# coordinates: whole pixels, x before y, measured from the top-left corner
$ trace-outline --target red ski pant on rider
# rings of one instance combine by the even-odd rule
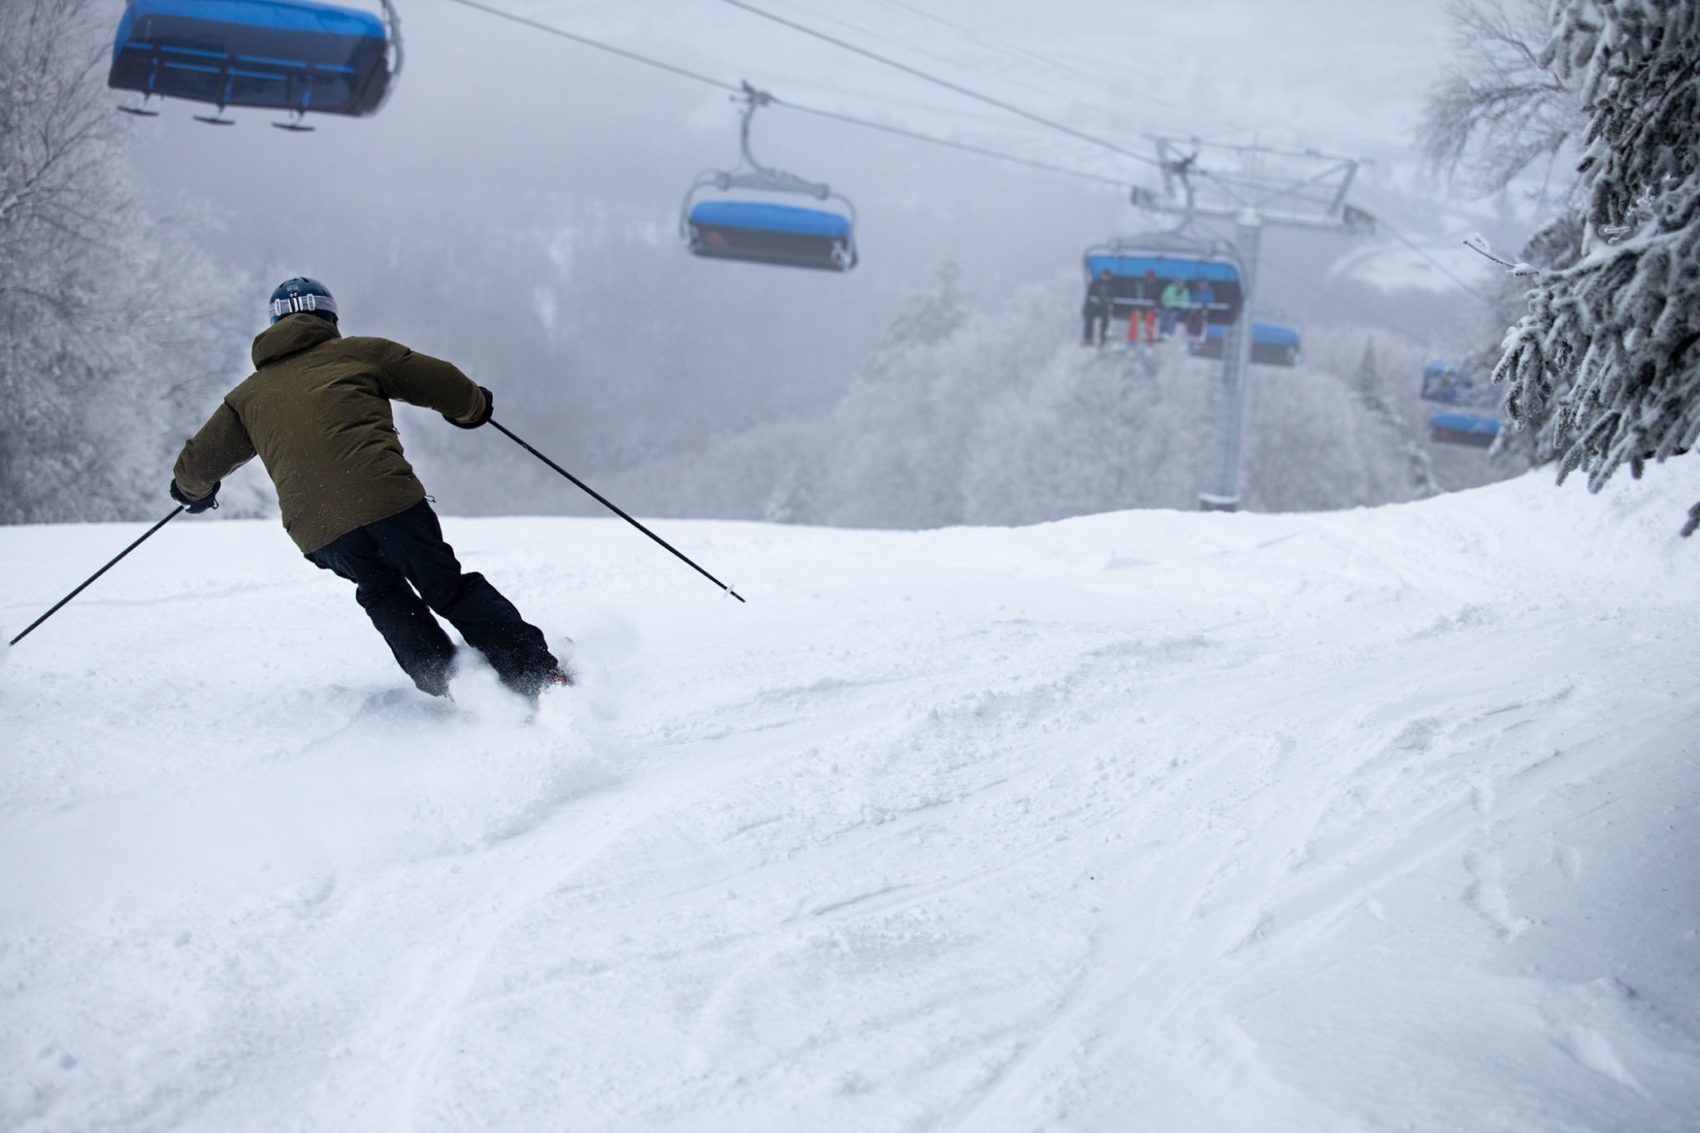
[[[1143,322],[1145,342],[1152,343],[1156,341],[1158,322],[1158,313],[1156,307],[1134,307],[1130,313],[1127,326],[1127,341],[1131,343],[1139,340],[1141,323]]]

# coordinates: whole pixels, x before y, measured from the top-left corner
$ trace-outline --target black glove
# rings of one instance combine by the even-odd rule
[[[169,493],[172,499],[185,507],[190,514],[198,514],[209,509],[217,508],[216,496],[222,481],[215,481],[211,491],[205,496],[195,501],[187,498],[173,479],[170,484]]]
[[[485,398],[485,404],[482,413],[470,422],[462,422],[444,413],[445,419],[459,428],[468,429],[478,428],[491,420],[493,413],[493,394],[488,388],[480,386],[478,388]]]

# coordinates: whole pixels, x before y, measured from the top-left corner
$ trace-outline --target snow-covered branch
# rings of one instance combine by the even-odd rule
[[[1541,60],[1582,91],[1588,122],[1581,171],[1588,226],[1576,263],[1543,275],[1528,297],[1529,312],[1509,333],[1494,378],[1511,386],[1508,404],[1514,418],[1526,425],[1549,419],[1562,476],[1583,468],[1596,491],[1623,464],[1638,476],[1646,464],[1691,451],[1700,433],[1700,197],[1700,0],[1623,0],[1605,7],[1589,0],[1564,0],[1556,10],[1555,32]],[[1700,526],[1699,507],[1684,526],[1685,536]]]

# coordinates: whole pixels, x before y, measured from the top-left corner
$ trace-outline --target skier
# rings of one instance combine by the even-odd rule
[[[1108,268],[1101,270],[1088,286],[1082,309],[1084,322],[1083,345],[1104,345],[1106,337],[1112,301],[1111,286],[1112,274]]]
[[[458,428],[478,428],[493,416],[492,394],[450,364],[379,337],[341,337],[335,300],[321,282],[297,276],[272,292],[269,328],[253,340],[255,373],[232,390],[197,434],[186,443],[175,465],[169,495],[193,514],[215,506],[222,479],[258,454],[276,486],[283,526],[309,561],[354,583],[358,601],[416,686],[434,696],[448,696],[456,649],[431,612],[441,615],[486,657],[506,686],[533,700],[548,687],[572,684],[572,678],[550,651],[543,634],[479,573],[463,573],[421,485],[405,457],[393,422],[392,399],[436,410]]]

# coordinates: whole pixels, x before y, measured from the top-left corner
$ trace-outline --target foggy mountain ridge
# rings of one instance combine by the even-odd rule
[[[1127,508],[1191,509],[1213,466],[1220,361],[1189,357],[1180,338],[1133,350],[1084,348],[1075,340],[1032,333],[1075,289],[1072,280],[1026,288],[995,306],[966,303],[954,331],[933,341],[890,343],[830,408],[718,434],[703,445],[611,476],[616,491],[658,514],[720,516],[836,526],[925,528],[965,524],[1030,523]],[[1425,493],[1411,473],[1409,447],[1426,443],[1426,411],[1405,375],[1421,371],[1422,351],[1357,330],[1312,335],[1309,359],[1294,369],[1253,365],[1249,372],[1243,483],[1245,507],[1261,511],[1321,510],[1410,500]],[[1440,484],[1449,489],[1478,485],[1522,470],[1478,449],[1434,453]],[[1372,410],[1356,386],[1366,341],[1378,343],[1372,386],[1403,418],[1396,429]]]

